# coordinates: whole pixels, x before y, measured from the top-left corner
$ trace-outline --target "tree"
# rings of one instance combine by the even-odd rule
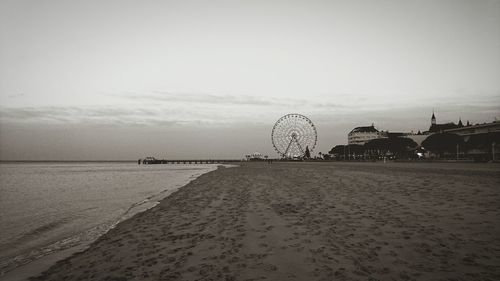
[[[364,147],[363,145],[355,144],[351,144],[347,146],[351,154],[360,154],[364,153]]]
[[[437,133],[431,135],[424,140],[421,145],[423,148],[437,154],[441,158],[445,152],[456,152],[457,146],[463,146],[464,143],[461,137],[458,135],[450,133]]]
[[[329,152],[329,154],[333,155],[334,158],[338,160],[338,159],[342,158],[346,155],[347,151],[346,145],[336,145],[336,146],[332,148]]]
[[[378,139],[373,139],[365,143],[364,147],[366,148],[364,149],[370,150],[385,151],[389,150],[389,142],[388,138],[380,138]]]
[[[345,145],[336,145],[336,146],[332,148],[329,152],[329,154],[335,155],[336,154],[342,154],[344,153]]]
[[[500,132],[488,132],[490,133],[486,133],[474,135],[470,136],[469,140],[467,141],[467,145],[468,149],[489,149],[493,143],[499,144],[500,142]]]
[[[389,138],[388,143],[388,147],[390,151],[394,153],[396,157],[401,157],[407,155],[409,151],[411,151],[415,150],[418,146],[416,142],[409,138],[397,137],[393,137],[395,138]]]
[[[348,152],[350,155],[354,155],[354,158],[356,158],[356,156],[363,155],[365,150],[363,145],[353,144],[349,144],[347,147]]]
[[[378,139],[373,139],[365,143],[364,147],[366,152],[370,155],[377,158],[381,156],[385,156],[386,154],[389,150],[390,144],[388,138],[380,138]]]
[[[480,134],[470,136],[465,146],[467,150],[473,150],[473,149],[485,152],[490,155],[491,158],[494,159],[494,156],[492,155],[494,152],[493,146],[496,145],[500,144],[500,132],[490,132],[486,133]]]
[[[310,157],[310,152],[308,146],[306,146],[305,155],[304,153],[304,158],[309,159]]]
[[[406,155],[411,151],[415,150],[419,145],[410,138],[398,137],[390,137],[388,138],[384,138],[374,139],[367,142],[364,146],[365,152],[371,155],[381,156],[385,156],[389,152],[395,155],[395,157],[402,157]]]

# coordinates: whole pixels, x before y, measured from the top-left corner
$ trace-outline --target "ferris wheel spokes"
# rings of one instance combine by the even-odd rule
[[[286,158],[305,157],[305,152],[304,147],[308,148],[310,152],[314,149],[317,141],[317,132],[315,127],[311,120],[304,116],[299,114],[287,114],[278,120],[273,127],[271,135],[273,146],[280,156]]]

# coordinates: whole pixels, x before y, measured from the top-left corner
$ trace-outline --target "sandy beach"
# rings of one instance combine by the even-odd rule
[[[34,280],[500,280],[500,167],[496,164],[416,163],[321,163],[306,162],[267,164],[263,163],[247,163],[235,168],[220,168],[216,171],[205,174],[165,199],[157,206],[123,222],[93,243],[88,249],[59,262]]]

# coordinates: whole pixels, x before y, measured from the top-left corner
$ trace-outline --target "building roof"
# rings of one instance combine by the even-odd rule
[[[500,131],[500,121],[499,121],[488,122],[490,123],[477,124],[473,125],[469,124],[468,126],[458,127],[458,126],[455,128],[447,129],[446,132],[457,133],[464,131],[463,132],[470,130],[479,129],[489,129],[497,131]]]
[[[451,122],[452,123],[436,124],[432,124],[429,129],[429,132],[440,132],[446,130],[458,128],[461,126],[457,125],[456,124]]]
[[[365,132],[379,132],[372,124],[371,126],[367,126],[359,127],[354,128],[350,133]]]

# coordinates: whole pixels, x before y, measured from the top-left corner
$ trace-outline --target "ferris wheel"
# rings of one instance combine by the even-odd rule
[[[317,141],[317,133],[316,128],[312,121],[304,115],[298,114],[287,114],[279,119],[275,124],[272,130],[271,137],[273,146],[280,156],[284,158],[303,158],[307,148],[312,154],[312,152],[316,145]]]

